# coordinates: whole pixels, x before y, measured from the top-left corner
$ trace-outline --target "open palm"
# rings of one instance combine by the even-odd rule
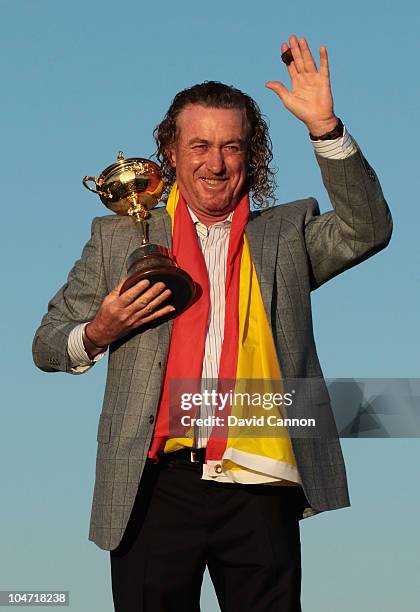
[[[318,70],[306,40],[302,38],[298,41],[295,36],[290,36],[290,46],[293,57],[293,61],[287,67],[291,80],[291,91],[282,83],[278,81],[270,81],[265,85],[274,91],[281,99],[285,107],[299,119],[305,123],[309,130],[315,135],[320,135],[332,129],[337,124],[337,119],[334,114],[329,72],[327,51],[325,47],[320,47],[320,66]],[[281,47],[282,53],[289,48],[285,43]]]

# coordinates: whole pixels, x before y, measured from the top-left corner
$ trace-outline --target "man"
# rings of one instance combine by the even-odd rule
[[[194,304],[171,323],[158,321],[174,309],[165,303],[171,292],[161,283],[140,282],[120,296],[127,256],[136,246],[136,235],[129,218],[111,216],[94,219],[91,238],[63,288],[54,297],[33,341],[35,365],[46,371],[85,372],[109,349],[109,364],[104,404],[98,430],[98,456],[90,536],[102,549],[110,550],[115,610],[122,611],[198,611],[203,570],[208,567],[222,611],[295,612],[300,610],[300,561],[299,518],[349,505],[345,472],[339,443],[336,438],[275,437],[270,451],[237,441],[236,448],[229,435],[216,439],[211,431],[196,426],[193,439],[173,437],[169,428],[169,383],[180,378],[232,378],[245,371],[251,379],[317,379],[307,410],[309,415],[318,407],[331,419],[331,409],[313,341],[309,291],[385,247],[391,237],[391,219],[377,177],[333,111],[326,47],[321,47],[319,72],[304,38],[290,37],[292,91],[279,82],[267,82],[285,107],[307,126],[334,210],[321,215],[313,198],[249,213],[249,191],[257,204],[267,203],[273,195],[270,143],[266,126],[254,101],[243,93],[222,84],[207,82],[179,93],[155,133],[164,175],[171,190],[167,208],[153,209],[150,224],[150,241],[172,247],[179,264],[190,272],[203,291]]]

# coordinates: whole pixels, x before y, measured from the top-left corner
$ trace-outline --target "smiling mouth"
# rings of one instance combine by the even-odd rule
[[[202,181],[209,185],[213,185],[214,186],[219,185],[226,181],[228,179],[226,178],[214,178],[200,177]]]

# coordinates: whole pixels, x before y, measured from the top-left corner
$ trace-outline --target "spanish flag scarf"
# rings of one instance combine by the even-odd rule
[[[235,207],[230,230],[226,270],[224,335],[219,366],[218,391],[236,394],[252,389],[265,397],[281,389],[281,372],[256,273],[245,232],[250,210],[249,197],[247,193]],[[167,211],[172,221],[172,252],[177,264],[189,273],[198,286],[198,297],[189,308],[174,319],[166,369],[156,424],[149,457],[156,458],[158,452],[168,452],[192,446],[191,426],[179,426],[183,415],[179,396],[173,389],[182,387],[182,381],[188,381],[188,391],[200,393],[204,353],[210,306],[209,279],[204,257],[200,248],[194,225],[183,197],[174,183],[167,202]],[[267,482],[280,479],[300,481],[287,428],[265,425],[268,410],[261,404],[252,406],[252,415],[264,418],[255,426],[230,425],[228,416],[241,418],[250,415],[250,408],[234,401],[221,411],[217,407],[214,411],[223,417],[223,424],[213,428],[206,449],[206,461],[219,461],[228,479],[240,482]],[[276,407],[278,417],[282,416]]]

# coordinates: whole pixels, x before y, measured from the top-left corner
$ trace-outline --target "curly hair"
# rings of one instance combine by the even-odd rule
[[[176,177],[176,173],[170,162],[167,152],[171,146],[175,143],[177,135],[177,118],[181,111],[190,105],[199,105],[211,108],[238,109],[244,113],[249,131],[248,148],[247,187],[251,193],[255,206],[260,208],[267,206],[275,200],[274,193],[276,186],[273,169],[269,166],[273,158],[272,151],[272,144],[268,130],[268,126],[256,102],[249,96],[238,89],[216,81],[204,81],[178,93],[173,100],[162,122],[155,128],[153,133],[157,147],[154,157],[160,162],[165,185],[164,196],[168,194],[171,186]]]

